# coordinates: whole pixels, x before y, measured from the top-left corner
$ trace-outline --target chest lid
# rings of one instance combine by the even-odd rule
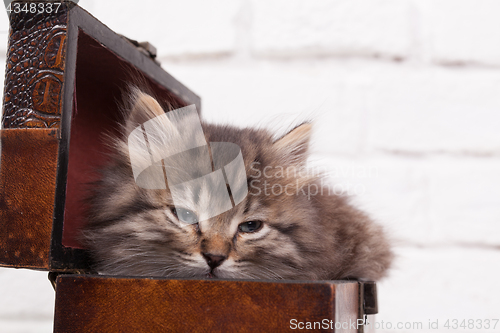
[[[62,1],[57,10],[47,11],[10,13],[10,28],[3,105],[0,170],[0,265],[58,271],[85,271],[88,266],[87,252],[78,241],[78,229],[85,221],[81,218],[85,209],[83,184],[94,181],[93,171],[105,162],[106,148],[102,140],[102,134],[116,131],[120,118],[119,102],[131,79],[140,77],[158,97],[176,107],[194,104],[201,110],[199,97],[162,69],[154,59],[156,51],[151,44],[133,41],[115,33],[83,9],[69,1]]]

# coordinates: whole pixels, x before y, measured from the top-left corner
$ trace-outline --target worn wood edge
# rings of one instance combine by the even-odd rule
[[[197,281],[230,282],[268,283],[297,284],[315,284],[330,285],[334,287],[338,285],[348,285],[357,286],[359,282],[356,280],[278,280],[256,279],[207,279],[185,278],[173,278],[149,276],[148,277],[142,276],[103,275],[99,274],[80,274],[76,273],[74,274],[68,273],[70,274],[62,274],[58,275],[56,280],[70,278],[76,279],[80,278],[99,279],[135,280],[147,280],[170,281]]]

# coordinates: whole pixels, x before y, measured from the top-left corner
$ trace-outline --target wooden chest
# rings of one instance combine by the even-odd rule
[[[138,43],[118,35],[74,3],[62,1],[56,10],[11,12],[1,136],[0,197],[0,265],[49,271],[56,290],[55,332],[278,332],[304,328],[310,323],[320,323],[322,331],[363,331],[363,325],[354,325],[367,314],[377,313],[375,284],[352,281],[332,281],[298,282],[167,279],[98,276],[89,273],[88,253],[77,240],[76,235],[82,224],[83,194],[79,184],[92,181],[92,170],[105,162],[106,147],[100,143],[101,133],[116,131],[121,116],[117,104],[130,77],[140,73],[159,96],[177,107],[194,104],[201,110],[200,98],[162,69],[154,59],[155,51],[151,45]]]

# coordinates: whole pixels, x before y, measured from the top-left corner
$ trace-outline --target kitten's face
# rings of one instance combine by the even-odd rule
[[[93,200],[93,213],[90,226],[85,232],[86,242],[97,259],[97,270],[105,274],[176,277],[260,278],[265,279],[316,279],[316,273],[308,267],[319,253],[324,252],[323,236],[314,223],[318,220],[314,205],[302,188],[312,181],[299,175],[305,159],[310,127],[307,123],[295,129],[278,141],[274,141],[268,132],[261,130],[240,130],[232,128],[208,125],[202,126],[208,142],[234,142],[241,148],[246,171],[248,194],[244,200],[229,210],[212,218],[200,220],[200,213],[188,205],[175,205],[169,190],[146,190],[137,186],[132,175],[129,152],[125,141],[118,140],[114,146],[117,152],[115,164],[103,172],[103,178]],[[136,104],[125,128],[131,129],[142,121],[162,112],[158,105],[149,96],[138,94]],[[195,197],[197,201],[216,203],[210,183],[186,189],[187,195]],[[187,165],[183,168],[196,168],[196,165]]]
[[[309,260],[301,252],[303,244],[294,239],[300,232],[302,237],[307,236],[301,230],[300,224],[315,218],[307,202],[302,202],[295,197],[269,198],[264,195],[254,196],[258,183],[254,182],[252,191],[244,201],[229,211],[207,220],[196,223],[196,212],[173,206],[167,192],[158,191],[149,198],[152,207],[124,220],[110,230],[103,230],[105,234],[113,233],[124,240],[107,249],[110,255],[108,267],[103,267],[103,271],[115,274],[126,271],[130,274],[178,277],[263,278],[279,279],[284,278],[295,278],[299,275],[307,276],[307,272],[299,272],[305,260]],[[120,264],[116,265],[116,258],[120,258]]]

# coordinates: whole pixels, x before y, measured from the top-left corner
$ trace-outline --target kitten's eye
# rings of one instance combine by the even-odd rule
[[[240,232],[249,233],[255,232],[261,229],[263,222],[259,221],[247,221],[249,222],[244,222],[240,224],[239,223],[238,229]]]
[[[194,224],[199,222],[196,214],[190,210],[189,210],[182,208],[172,208],[172,212],[179,220],[180,221],[189,224]]]

